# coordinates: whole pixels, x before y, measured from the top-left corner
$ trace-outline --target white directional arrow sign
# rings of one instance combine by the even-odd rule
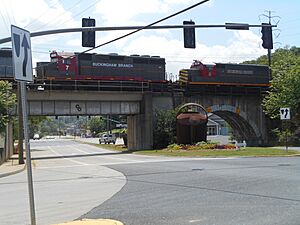
[[[11,28],[12,51],[13,59],[13,65],[15,80],[32,82],[33,80],[32,65],[32,54],[31,49],[30,32],[21,28],[12,25]]]
[[[290,108],[280,108],[280,119],[283,120],[290,120]]]
[[[36,225],[35,212],[34,200],[33,183],[32,175],[31,156],[29,139],[28,124],[27,103],[26,90],[26,86],[25,82],[33,82],[32,63],[32,56],[31,47],[30,34],[28,31],[12,25],[11,28],[12,52],[13,58],[13,67],[15,80],[17,80],[20,84],[20,92],[22,109],[23,129],[25,142],[26,154],[26,162],[28,182],[28,186],[30,207],[31,221],[31,225]]]

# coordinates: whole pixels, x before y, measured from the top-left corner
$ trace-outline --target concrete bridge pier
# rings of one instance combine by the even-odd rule
[[[152,93],[145,93],[141,102],[140,110],[141,108],[141,113],[137,115],[131,115],[127,116],[127,123],[128,129],[127,133],[128,143],[128,150],[142,150],[153,149],[153,104]]]
[[[12,122],[8,122],[7,126],[6,124],[6,129],[4,133],[0,135],[0,165],[7,160],[13,155],[13,124]]]
[[[7,156],[8,158],[12,156],[13,154],[14,147],[13,138],[13,122],[8,122],[8,124],[6,126],[6,134],[5,147],[7,151]]]

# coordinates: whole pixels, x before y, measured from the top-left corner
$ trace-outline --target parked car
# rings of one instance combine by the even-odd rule
[[[39,140],[40,139],[40,135],[38,134],[34,134],[33,139],[34,140]]]
[[[103,143],[107,144],[111,143],[115,144],[116,140],[116,138],[115,134],[102,134],[99,139],[99,144]]]

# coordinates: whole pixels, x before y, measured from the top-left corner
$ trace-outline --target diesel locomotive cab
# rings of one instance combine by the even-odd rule
[[[186,85],[204,85],[239,86],[262,87],[270,87],[270,70],[268,66],[261,65],[245,64],[222,63],[208,64],[204,64],[196,59],[189,69],[184,69],[180,70],[179,77],[180,83]]]
[[[50,57],[51,63],[52,64],[56,67],[56,72],[55,70],[51,71],[53,72],[53,78],[64,79],[64,78],[69,79],[74,78],[75,75],[76,77],[77,71],[77,58],[75,54],[73,53],[59,52],[53,51],[50,53]],[[50,76],[52,75],[50,74],[49,74]]]
[[[113,81],[130,81],[165,82],[165,59],[155,56],[144,56],[134,55],[130,56],[114,54],[76,53],[69,53],[52,51],[50,55],[51,62],[47,64],[43,62],[38,63],[38,68],[43,68],[37,70],[37,75],[40,79],[49,80],[67,80],[92,81],[96,80]]]

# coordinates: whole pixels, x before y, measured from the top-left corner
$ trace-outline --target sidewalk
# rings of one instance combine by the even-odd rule
[[[15,159],[10,159],[6,162],[1,165],[0,166],[0,178],[15,174],[21,172],[25,170],[26,166],[25,164],[19,165],[18,162],[18,156],[16,155],[14,155],[11,157]]]
[[[26,164],[19,165],[18,162],[18,155],[13,155],[9,160],[1,165],[0,166],[0,178],[2,178],[8,176],[13,175],[20,172],[24,171],[26,168]],[[122,225],[124,224],[119,221],[107,219],[85,219],[81,220],[69,222],[57,224],[53,224],[56,225]]]
[[[66,223],[56,224],[54,225],[122,225],[124,224],[119,221],[107,219],[82,219],[84,220],[70,222]]]

